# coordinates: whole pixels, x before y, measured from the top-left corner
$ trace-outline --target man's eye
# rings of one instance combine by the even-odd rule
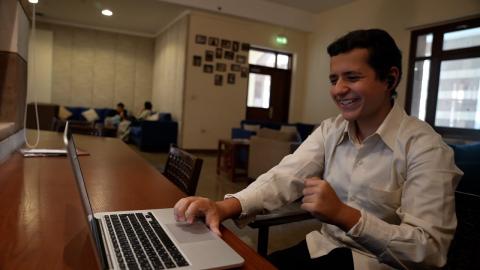
[[[353,82],[357,81],[361,78],[358,76],[348,76],[347,79],[348,81]]]
[[[331,86],[332,85],[336,85],[337,81],[337,79],[330,79]]]

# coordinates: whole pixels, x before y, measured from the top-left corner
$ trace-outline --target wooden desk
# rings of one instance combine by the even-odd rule
[[[66,157],[33,158],[24,158],[16,152],[10,159],[0,165],[0,269],[98,269],[88,234],[88,225],[84,214],[71,167]],[[160,174],[157,170],[118,139],[79,135],[74,135],[78,147],[89,152],[90,156],[79,156],[92,206],[95,212],[122,210],[164,208],[173,207],[176,201],[185,195],[174,185]],[[222,228],[223,239],[245,259],[244,269],[273,269],[273,266],[226,228]],[[41,131],[41,147],[63,148],[61,133]]]

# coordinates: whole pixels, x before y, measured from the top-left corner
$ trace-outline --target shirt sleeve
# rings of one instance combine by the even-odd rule
[[[324,158],[325,154],[324,141],[324,133],[328,131],[330,121],[324,121],[300,146],[294,153],[283,158],[280,163],[265,173],[261,175],[245,189],[235,194],[227,194],[225,198],[234,197],[240,201],[242,212],[239,218],[235,220],[237,225],[241,227],[247,224],[257,214],[265,210],[270,211],[292,202],[301,197],[304,185],[304,179],[309,177],[320,176],[324,167]]]
[[[453,152],[447,145],[441,143],[437,146],[424,146],[420,149],[416,149],[407,154],[407,172],[400,205],[396,212],[401,221],[399,225],[390,224],[362,209],[360,221],[346,234],[374,254],[382,262],[400,269],[419,269],[427,267],[441,267],[445,265],[449,246],[455,232],[456,224],[454,191],[462,172],[454,165]]]

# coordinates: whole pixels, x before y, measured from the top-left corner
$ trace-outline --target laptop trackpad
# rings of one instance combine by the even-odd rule
[[[200,222],[197,222],[193,224],[183,223],[179,223],[165,224],[169,230],[177,240],[178,242],[183,243],[189,243],[203,241],[214,240],[215,236],[210,231],[205,224]]]

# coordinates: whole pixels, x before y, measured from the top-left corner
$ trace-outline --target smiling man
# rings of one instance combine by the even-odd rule
[[[319,219],[319,229],[306,235],[306,240],[291,248],[273,253],[268,258],[280,269],[413,269],[442,267],[446,262],[448,249],[456,228],[454,201],[454,191],[462,172],[455,166],[452,151],[428,124],[407,115],[403,109],[395,103],[396,87],[401,77],[401,53],[391,36],[383,30],[371,29],[353,31],[337,40],[328,47],[330,58],[330,93],[341,113],[336,117],[324,121],[293,154],[286,157],[276,166],[261,176],[245,189],[235,194],[228,194],[224,201],[215,202],[206,198],[190,197],[181,200],[175,205],[176,219],[191,222],[198,217],[205,217],[206,222],[214,232],[219,233],[218,227],[221,220],[234,217],[239,225],[244,225],[263,210],[274,210],[303,196],[302,207]]]

